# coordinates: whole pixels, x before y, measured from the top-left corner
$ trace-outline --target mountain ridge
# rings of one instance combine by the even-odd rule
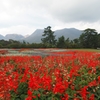
[[[20,34],[7,34],[6,36],[0,35],[0,41],[2,39],[7,40],[11,39],[21,41],[25,41],[31,43],[40,43],[41,42],[41,38],[43,38],[43,35],[42,37],[44,29],[36,29],[34,32],[27,37],[24,36]],[[62,36],[66,37],[64,38],[67,39],[68,38],[72,40],[73,39],[78,38],[81,34],[82,32],[83,31],[75,28],[62,28],[64,29],[59,29],[54,31],[54,35],[56,36],[56,40],[57,39]]]

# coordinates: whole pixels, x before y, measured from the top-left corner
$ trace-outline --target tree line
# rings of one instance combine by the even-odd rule
[[[63,36],[62,36],[57,39],[56,38],[55,34],[54,36],[54,31],[51,30],[51,26],[46,27],[48,28],[44,28],[44,31],[41,39],[41,43],[32,43],[24,42],[26,41],[20,42],[15,40],[9,39],[9,41],[5,40],[0,40],[0,48],[100,48],[100,33],[99,33],[94,29],[88,28],[82,31],[82,34],[78,37],[80,38],[76,38],[72,40],[71,41],[68,37],[67,39]]]

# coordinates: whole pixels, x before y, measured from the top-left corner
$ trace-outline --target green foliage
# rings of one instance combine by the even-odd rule
[[[79,40],[80,38],[80,42],[82,46],[82,47],[89,48],[97,48],[98,41],[97,37],[97,33],[95,29],[93,29],[87,28],[89,29],[85,29],[82,34],[81,33]]]
[[[62,36],[58,38],[57,45],[58,48],[66,48],[66,44],[64,36]]]
[[[100,67],[98,65],[96,68],[96,76],[100,76]]]
[[[48,27],[44,29],[44,34],[41,36],[45,37],[41,39],[44,44],[46,44],[55,45],[56,43],[56,41],[55,36],[53,31],[52,31],[50,26],[48,26]]]
[[[11,100],[25,100],[26,96],[27,98],[28,85],[27,83],[23,82],[24,83],[20,83],[16,91],[13,90],[10,92],[11,96]]]
[[[53,94],[52,92],[44,90],[45,89],[37,89],[39,90],[35,90],[33,93],[34,97],[35,96],[37,97],[33,99],[36,100],[60,100],[60,98],[61,94],[57,93],[59,94]]]

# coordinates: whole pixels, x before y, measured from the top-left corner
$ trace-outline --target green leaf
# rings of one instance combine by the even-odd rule
[[[38,98],[35,98],[34,100],[39,100]],[[41,100],[41,99],[40,100]]]
[[[22,94],[20,96],[21,100],[25,100],[25,99],[27,96],[28,95]]]
[[[17,90],[19,94],[26,94],[28,90],[28,84],[24,82],[22,83],[20,83]]]

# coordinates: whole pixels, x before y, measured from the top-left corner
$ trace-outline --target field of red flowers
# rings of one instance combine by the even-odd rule
[[[0,59],[0,100],[100,100],[100,53],[93,52],[77,51],[68,51],[66,52],[53,52],[54,55],[50,56],[40,57],[42,56],[1,56]]]

